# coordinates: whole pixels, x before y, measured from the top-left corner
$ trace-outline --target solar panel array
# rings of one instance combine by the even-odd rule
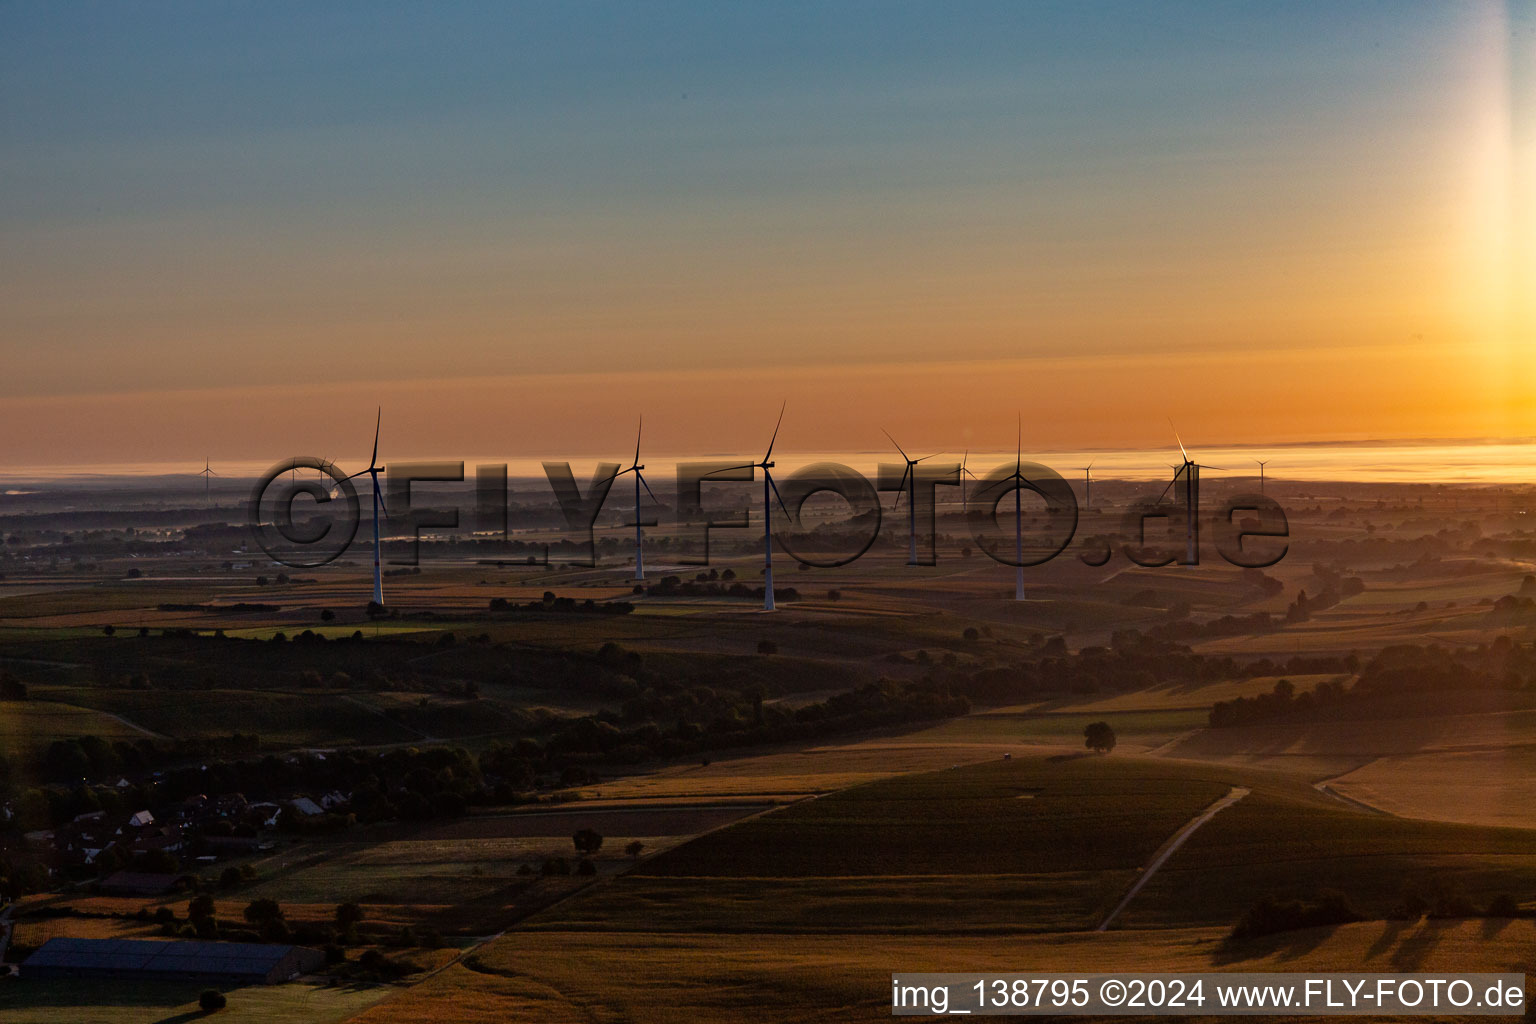
[[[23,967],[116,972],[238,975],[265,978],[295,947],[290,945],[125,939],[52,938],[27,959]]]

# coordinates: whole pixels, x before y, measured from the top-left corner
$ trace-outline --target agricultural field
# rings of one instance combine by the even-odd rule
[[[133,1024],[162,1024],[197,1020],[202,1017],[197,998],[205,986],[194,982],[146,982],[129,985],[105,981],[72,980],[0,985],[0,1015],[10,1024]],[[235,1024],[341,1024],[393,993],[388,987],[377,985],[330,987],[321,982],[303,981],[282,985],[248,987],[226,990],[227,1007],[219,1013],[218,1020]]]
[[[1005,942],[991,936],[858,935],[658,933],[511,932],[437,976],[381,1002],[356,1018],[358,1024],[401,1024],[425,1020],[447,1024],[495,1024],[510,1019],[546,1024],[595,1019],[620,1019],[655,1024],[682,1019],[703,1022],[815,1022],[829,1019],[876,1022],[890,1019],[889,976],[895,971],[1108,971],[1143,970],[1174,971],[1455,970],[1526,971],[1536,931],[1528,920],[1498,924],[1423,921],[1418,923],[1368,922],[1256,940],[1234,948],[1224,941],[1225,929],[1206,928],[1010,936]],[[1272,1021],[1316,1021],[1317,1017],[1268,1017]],[[1126,1019],[1081,1017],[1076,1020],[1108,1022]]]
[[[385,580],[393,617],[370,622],[354,598],[370,581],[357,563],[283,582],[188,565],[130,580],[0,583],[0,668],[28,684],[29,700],[0,703],[0,744],[25,770],[56,740],[91,735],[163,745],[255,734],[284,764],[344,747],[371,758],[452,744],[476,756],[526,740],[535,752],[569,722],[624,731],[645,716],[657,731],[827,707],[860,688],[967,687],[973,674],[996,683],[963,712],[926,720],[886,720],[809,738],[786,733],[681,755],[610,758],[576,747],[574,774],[541,764],[531,806],[474,805],[455,818],[348,822],[267,835],[270,846],[198,869],[210,886],[226,866],[248,866],[254,877],[214,893],[217,918],[234,924],[252,899],[274,899],[294,926],[329,923],[340,902],[361,904],[363,941],[383,942],[404,927],[440,932],[446,948],[406,954],[431,968],[392,986],[231,993],[232,1020],[780,1020],[887,1017],[883,977],[906,966],[1261,968],[1265,965],[1499,966],[1523,960],[1530,922],[1389,921],[1409,891],[1450,890],[1478,908],[1503,895],[1536,910],[1536,855],[1529,853],[1536,696],[1522,687],[1403,697],[1336,717],[1303,715],[1211,729],[1213,704],[1269,695],[1283,677],[1298,694],[1353,685],[1354,671],[1280,668],[1294,655],[1368,659],[1386,643],[1440,643],[1469,652],[1505,633],[1528,645],[1535,625],[1493,616],[1490,603],[1524,587],[1524,565],[1355,565],[1366,589],[1294,622],[1284,617],[1301,590],[1318,593],[1333,570],[1286,562],[1263,590],[1224,566],[1092,571],[1072,560],[1027,574],[1028,601],[1011,601],[1011,574],[980,558],[909,568],[899,547],[879,548],[856,567],[785,574],[802,595],[767,617],[739,598],[634,594],[624,569],[443,564]],[[82,889],[27,899],[14,938],[23,948],[55,936],[155,936],[138,909],[185,911],[189,895],[142,898],[96,896]],[[1053,679],[1088,647],[1137,652],[1135,635],[1261,611],[1273,616],[1268,629],[1189,641],[1193,655],[1236,659],[1194,680],[1138,668],[1178,666],[1151,646],[1118,677]],[[110,1018],[97,990],[1,989],[0,1017],[174,1021],[196,991],[149,987]],[[1230,925],[1265,894],[1311,898],[1322,888],[1340,889],[1371,921],[1232,945]],[[633,603],[626,615],[490,610],[490,598],[539,603],[545,594]],[[543,875],[546,862],[576,859],[572,834],[588,827],[604,836],[588,876]],[[1084,728],[1104,720],[1118,737],[1109,756],[1086,753]],[[761,566],[736,556],[721,562],[750,584]],[[1103,934],[1093,932],[1143,876],[1143,885]],[[1360,525],[1327,525],[1330,543],[1364,535]],[[1241,790],[1240,798],[1185,835],[1205,809]],[[1144,868],[1178,835],[1183,841],[1149,877]],[[1275,664],[1251,673],[1241,663],[1262,654]]]
[[[24,701],[0,701],[0,748],[8,758],[24,759],[37,757],[55,740],[94,735],[110,739],[139,739],[153,734],[106,711],[56,700],[36,699]]]

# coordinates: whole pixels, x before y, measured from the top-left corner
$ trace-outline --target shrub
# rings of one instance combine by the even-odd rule
[[[252,901],[244,910],[243,915],[246,921],[253,923],[258,923],[271,920],[282,919],[284,915],[278,903],[271,899],[263,898]]]
[[[206,1013],[211,1013],[226,1007],[227,1003],[226,997],[216,989],[209,988],[202,991],[198,998],[199,1007]]]
[[[1495,896],[1489,903],[1485,912],[1485,917],[1496,918],[1513,918],[1519,916],[1520,912],[1518,904],[1512,895],[1504,892]]]
[[[1234,927],[1230,935],[1231,939],[1247,939],[1292,930],[1336,925],[1360,921],[1363,917],[1343,893],[1324,889],[1313,901],[1297,900],[1283,900],[1268,894],[1251,907]]]

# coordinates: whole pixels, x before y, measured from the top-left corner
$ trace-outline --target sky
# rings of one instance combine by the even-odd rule
[[[620,453],[643,413],[656,450],[679,454],[758,446],[787,399],[783,443],[808,451],[874,448],[884,427],[926,447],[1009,446],[1022,413],[1030,445],[1053,449],[1160,444],[1173,418],[1186,439],[1214,443],[1536,436],[1536,13],[1520,3],[668,3],[0,3],[0,466],[150,465],[366,455],[375,407],[385,407],[386,457]]]

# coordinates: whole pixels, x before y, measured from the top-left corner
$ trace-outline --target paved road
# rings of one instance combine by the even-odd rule
[[[1194,832],[1222,810],[1238,802],[1250,793],[1249,789],[1242,787],[1233,787],[1230,792],[1206,808],[1203,812],[1187,823],[1158,850],[1141,872],[1136,881],[1120,902],[1095,929],[1099,932],[1106,931],[1155,873],[1185,842]]]

